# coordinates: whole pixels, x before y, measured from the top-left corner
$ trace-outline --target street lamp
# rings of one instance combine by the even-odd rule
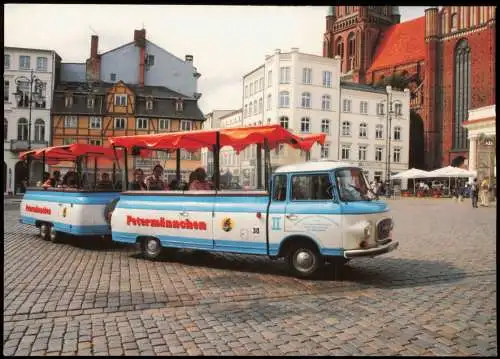
[[[14,94],[18,104],[18,107],[22,100],[22,102],[25,108],[27,99],[29,106],[28,135],[28,150],[31,150],[31,138],[32,116],[32,106],[33,102],[39,104],[43,103],[43,85],[42,81],[35,76],[33,70],[31,70],[30,77],[22,76],[15,78],[16,87],[16,91]],[[30,85],[29,86],[29,92],[27,98],[26,89],[26,84]]]
[[[392,85],[387,85],[386,88],[387,99],[382,101],[382,103],[387,102],[387,114],[386,118],[387,124],[386,129],[387,127],[386,146],[387,149],[386,154],[386,183],[387,187],[386,194],[388,198],[390,196],[391,188],[390,184],[391,158],[391,152],[392,122],[392,116],[394,112],[393,110],[392,89]]]

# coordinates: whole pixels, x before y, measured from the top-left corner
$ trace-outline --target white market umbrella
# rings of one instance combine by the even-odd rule
[[[400,172],[393,176],[391,176],[391,179],[410,179],[421,178],[425,178],[429,172],[413,168],[402,172]]]
[[[456,167],[448,166],[429,172],[428,171],[427,177],[435,177],[437,178],[442,177],[446,178],[446,176],[449,180],[449,187],[451,190],[451,178],[466,178],[475,177],[475,173],[473,171],[469,171]]]

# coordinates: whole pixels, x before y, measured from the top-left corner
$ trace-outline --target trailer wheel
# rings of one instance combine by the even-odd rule
[[[161,242],[157,239],[152,237],[148,237],[142,240],[142,252],[145,257],[149,259],[155,259],[159,257],[162,251]]]
[[[321,265],[322,261],[321,257],[317,249],[312,245],[308,243],[298,243],[291,248],[287,257],[287,261],[291,270],[295,276],[302,278],[308,278],[313,276]]]
[[[39,228],[39,234],[42,239],[47,241],[48,239],[49,241],[50,229],[50,225],[46,223],[42,223]]]
[[[50,229],[49,235],[50,241],[54,243],[58,243],[59,241],[60,234],[55,230],[54,226],[51,226]]]

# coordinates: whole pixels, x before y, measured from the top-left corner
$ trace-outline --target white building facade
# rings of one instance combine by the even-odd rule
[[[242,162],[239,156],[231,147],[227,146],[220,149],[220,164],[221,182],[229,184],[230,183],[239,183],[250,177],[249,176],[248,171],[242,174],[241,167]],[[238,109],[227,114],[219,118],[219,128],[226,128],[243,127],[242,109]]]
[[[375,180],[384,181],[388,179],[387,173],[394,174],[408,169],[409,161],[409,134],[410,126],[409,122],[410,112],[409,104],[410,94],[408,90],[402,91],[397,91],[390,88],[374,88],[370,86],[351,83],[341,83],[340,100],[341,106],[337,138],[337,142],[338,160],[353,162],[363,168],[365,174],[370,181]]]
[[[50,50],[33,49],[10,47],[4,47],[4,162],[3,166],[4,172],[4,194],[11,194],[15,193],[21,182],[28,174],[28,170],[24,163],[18,160],[18,156],[20,152],[30,149],[42,148],[50,145],[51,137],[51,109],[52,99],[57,73],[60,67],[61,59],[58,54]],[[32,71],[34,76],[41,82],[41,97],[38,102],[31,101],[31,116],[30,112],[30,100],[29,96],[31,75]],[[41,163],[33,163],[31,169],[31,181],[37,180],[41,173]],[[24,94],[19,97],[14,94],[20,91]],[[35,92],[35,83],[32,83],[32,91]]]

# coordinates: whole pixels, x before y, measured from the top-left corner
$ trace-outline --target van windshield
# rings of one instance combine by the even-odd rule
[[[369,190],[368,185],[364,175],[361,169],[357,168],[346,168],[337,170],[335,175],[341,201],[347,202],[362,201],[372,200],[374,198],[373,194]]]

